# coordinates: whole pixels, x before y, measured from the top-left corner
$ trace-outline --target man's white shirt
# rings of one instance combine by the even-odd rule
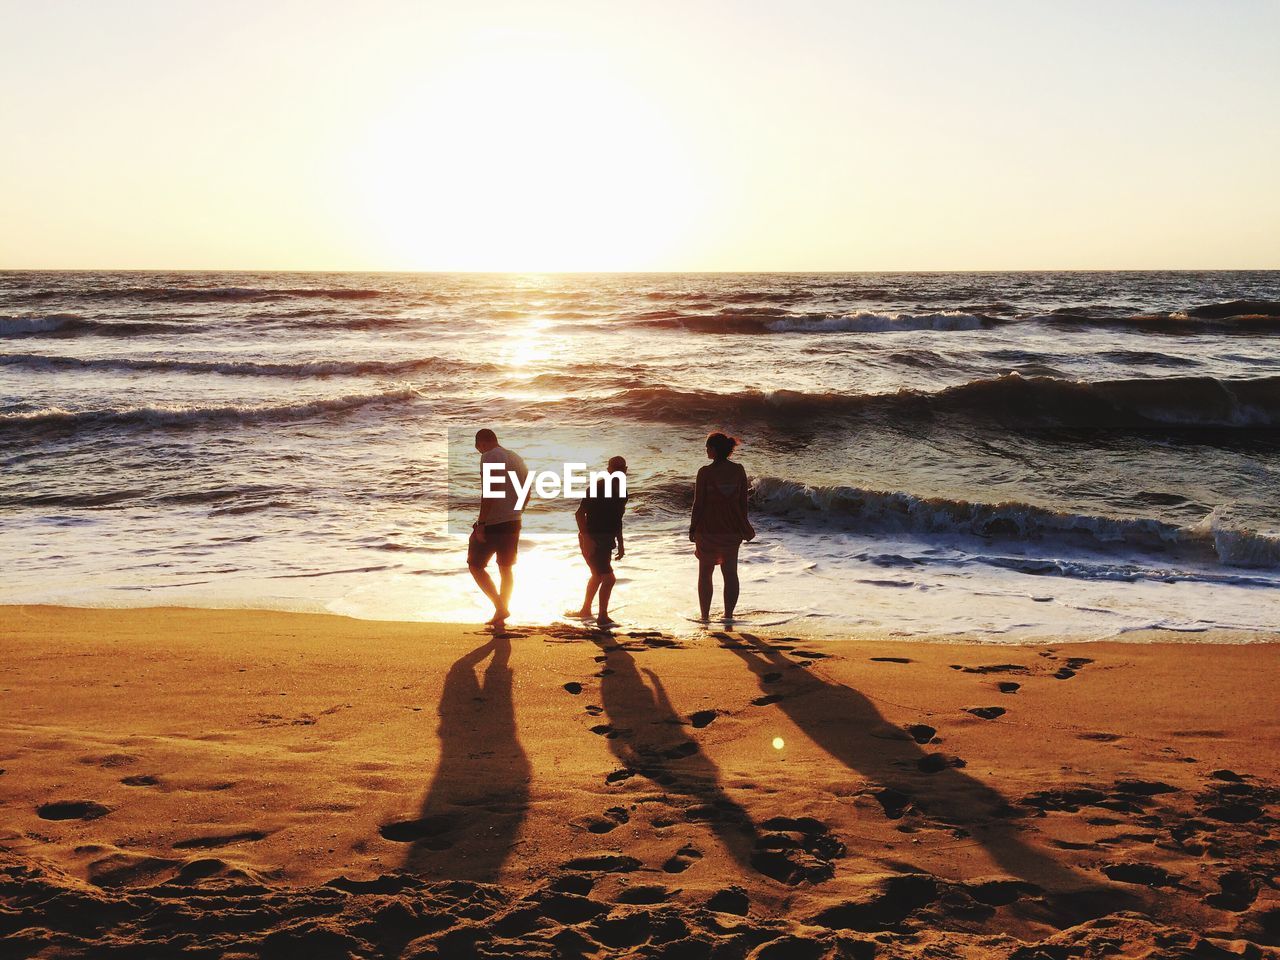
[[[518,497],[514,485],[510,480],[509,472],[515,472],[523,486],[527,475],[527,468],[522,458],[517,454],[498,445],[481,455],[481,477],[483,482],[485,463],[499,464],[503,481],[499,488],[504,493],[502,498],[485,498],[481,500],[480,521],[486,525],[509,522],[518,518],[516,506]]]

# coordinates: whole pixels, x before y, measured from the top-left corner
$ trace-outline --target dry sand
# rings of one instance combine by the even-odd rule
[[[678,642],[662,635],[526,628],[497,639],[472,628],[253,611],[0,608],[0,956],[537,957],[1014,957],[1018,958],[1279,956],[1277,643],[1103,643],[1020,646],[863,640],[820,642],[732,633]]]

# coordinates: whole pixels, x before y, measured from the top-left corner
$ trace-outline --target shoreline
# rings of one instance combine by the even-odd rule
[[[1170,957],[1253,956],[1280,943],[1274,828],[1280,806],[1280,711],[1273,694],[1280,644],[1099,643],[1032,645],[813,640],[718,632],[691,642],[657,632],[514,628],[503,638],[472,628],[275,612],[1,606],[0,795],[0,903],[10,912],[0,942],[23,956],[92,956],[109,942],[161,954],[197,936],[222,955],[415,956],[558,955],[664,957],[778,957],[801,939],[820,957],[1008,956],[1030,944],[1072,957],[1112,939]]]
[[[806,633],[791,623],[757,625],[742,620],[730,628],[714,618],[705,626],[690,621],[688,632],[663,630],[641,623],[623,623],[612,632],[620,634],[637,631],[666,632],[688,642],[722,631],[737,632],[739,626],[758,634],[780,635],[815,643],[853,643],[857,642],[1032,647],[1060,644],[1125,644],[1246,645],[1280,643],[1280,629],[1210,627],[1200,628],[1141,627],[1121,628],[1113,633],[1090,634],[1065,632],[1053,634],[988,631],[927,632],[913,633],[884,627],[842,631],[854,635],[847,637],[824,633]],[[9,611],[39,609],[82,611],[179,611],[233,614],[274,614],[326,617],[366,624],[390,624],[438,630],[479,631],[485,628],[482,622],[442,620],[364,617],[327,609],[328,600],[311,605],[300,603],[276,607],[191,603],[119,604],[35,603],[0,601],[0,619]],[[544,622],[528,622],[512,619],[508,630],[518,632],[541,632],[571,629],[592,632],[597,628],[565,618]]]

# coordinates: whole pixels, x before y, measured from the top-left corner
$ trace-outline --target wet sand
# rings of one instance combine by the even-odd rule
[[[6,956],[613,957],[1273,957],[1280,939],[1276,814],[1280,813],[1280,707],[1275,692],[1280,643],[1179,642],[1151,634],[1121,642],[1021,646],[863,639],[820,641],[734,632],[685,641],[655,633],[521,627],[498,639],[470,626],[361,621],[329,616],[224,610],[105,610],[0,606],[0,953]]]

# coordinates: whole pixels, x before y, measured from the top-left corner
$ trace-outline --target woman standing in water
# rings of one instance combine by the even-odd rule
[[[732,622],[739,593],[737,566],[738,551],[742,542],[753,540],[756,534],[748,519],[748,482],[745,468],[729,459],[738,441],[722,432],[708,435],[705,452],[712,462],[699,469],[695,483],[694,501],[689,534],[699,561],[698,590],[702,622],[709,621],[713,591],[712,575],[715,567],[720,565],[724,584],[724,619],[727,624]]]

